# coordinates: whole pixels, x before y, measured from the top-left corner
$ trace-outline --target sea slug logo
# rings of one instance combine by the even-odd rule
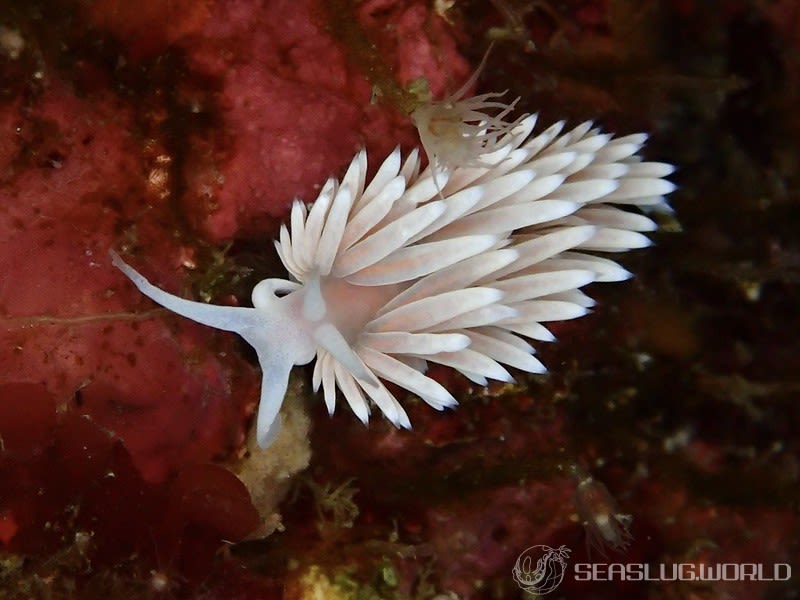
[[[572,578],[577,582],[590,582],[635,581],[646,582],[701,581],[705,582],[726,581],[786,582],[792,580],[792,566],[787,563],[764,564],[760,563],[619,563],[593,563],[577,562],[572,564]],[[513,579],[524,590],[537,596],[545,595],[555,590],[564,579],[571,550],[563,545],[556,549],[545,545],[537,545],[528,548],[518,557],[512,572]]]
[[[540,595],[544,595],[556,589],[563,581],[570,549],[563,545],[557,549],[544,545],[537,545],[528,548],[519,556],[513,569],[512,576],[517,583],[523,590]]]

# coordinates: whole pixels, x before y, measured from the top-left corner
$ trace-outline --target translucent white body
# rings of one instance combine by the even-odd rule
[[[480,156],[480,166],[428,169],[421,173],[418,151],[403,160],[398,149],[385,160],[367,186],[367,153],[359,151],[341,182],[329,179],[311,206],[297,200],[275,246],[292,280],[265,279],[253,289],[253,308],[214,306],[182,299],[156,288],[113,253],[114,262],[144,294],[171,310],[203,324],[238,333],[256,348],[264,376],[257,424],[259,444],[266,447],[277,432],[279,410],[292,366],[305,364],[316,358],[313,380],[315,389],[322,387],[328,411],[334,412],[337,387],[359,419],[366,423],[373,404],[398,427],[411,427],[405,411],[381,380],[398,384],[439,410],[457,404],[450,392],[425,374],[428,361],[450,366],[482,386],[489,379],[512,380],[504,365],[532,373],[545,371],[527,339],[550,341],[554,338],[543,323],[574,318],[584,314],[594,302],[578,289],[591,282],[624,280],[631,275],[616,263],[585,251],[618,252],[651,244],[642,233],[657,227],[648,217],[609,204],[667,208],[664,196],[675,188],[664,179],[673,169],[664,163],[641,162],[636,154],[646,138],[642,134],[615,139],[586,123],[561,136],[562,122],[531,138],[536,117],[527,117],[497,139],[494,151]]]

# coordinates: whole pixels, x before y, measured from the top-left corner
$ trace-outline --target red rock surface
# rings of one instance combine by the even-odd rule
[[[216,241],[257,234],[269,248],[269,235],[295,195],[312,198],[316,187],[347,163],[356,149],[366,143],[377,159],[412,130],[395,112],[369,104],[370,87],[363,75],[349,66],[341,45],[325,31],[323,8],[314,3],[242,1],[192,4],[192,8],[144,3],[137,11],[121,3],[88,3],[84,8],[94,27],[131,45],[128,61],[179,47],[183,64],[171,72],[162,71],[164,59],[103,72],[103,64],[88,65],[90,57],[79,56],[65,73],[49,67],[31,95],[28,81],[17,82],[17,95],[3,105],[4,159],[0,304],[4,312],[4,381],[43,381],[62,403],[71,403],[123,438],[146,477],[158,480],[184,461],[206,459],[234,448],[241,440],[242,417],[254,401],[256,374],[236,350],[235,341],[159,312],[145,313],[151,308],[109,264],[107,249],[124,247],[149,260],[137,264],[161,285],[177,292],[194,257],[192,234]],[[205,115],[214,126],[175,132],[184,112]],[[140,85],[142,102],[120,92],[122,85]],[[459,62],[451,42],[438,50]],[[137,79],[137,69],[152,69],[149,78]],[[422,3],[403,10],[420,16]],[[373,29],[386,20],[378,15],[371,23]],[[413,48],[426,42],[418,33]],[[80,73],[80,85],[68,80]],[[415,70],[424,73],[424,60]],[[435,40],[447,39],[440,30]]]
[[[233,0],[123,3],[86,1],[53,3],[43,20],[40,3],[14,3],[2,25],[22,31],[25,47],[17,59],[0,49],[0,432],[0,543],[10,592],[66,599],[77,585],[84,597],[304,598],[333,589],[375,598],[432,597],[452,591],[474,600],[522,597],[510,574],[517,555],[532,544],[568,545],[572,561],[602,559],[587,550],[569,465],[578,464],[602,482],[621,511],[634,517],[628,554],[608,553],[608,561],[712,563],[726,561],[797,564],[798,388],[796,197],[797,182],[797,15],[791,2],[583,2],[538,3],[518,16],[523,32],[496,44],[481,82],[482,92],[509,89],[544,120],[596,118],[620,132],[655,129],[651,156],[680,164],[675,202],[685,234],[658,236],[658,247],[625,263],[638,277],[617,290],[591,290],[601,298],[593,316],[557,328],[560,342],[541,351],[553,375],[483,392],[444,369],[436,372],[463,404],[443,414],[408,399],[414,431],[401,433],[377,417],[367,430],[343,407],[329,420],[321,403],[314,404],[314,459],[283,511],[285,532],[246,545],[230,546],[256,527],[254,508],[239,482],[210,460],[228,458],[238,447],[258,392],[258,372],[242,343],[157,310],[109,265],[106,250],[114,246],[157,283],[172,292],[233,303],[248,301],[237,268],[270,271],[259,257],[271,252],[271,236],[294,196],[311,199],[326,177],[340,174],[357,147],[366,144],[374,164],[396,144],[412,146],[415,132],[390,99],[373,105],[372,93],[425,76],[436,96],[456,87],[471,71],[454,41],[478,64],[489,28],[515,25],[503,12],[515,2],[457,3],[440,18],[423,0]],[[559,591],[568,596],[602,598],[791,598],[790,587],[763,583],[658,584],[578,582],[567,578]],[[214,262],[226,242],[233,242],[231,257]]]
[[[284,217],[293,198],[312,200],[327,177],[336,176],[359,148],[366,146],[375,166],[398,144],[412,145],[416,140],[407,118],[397,111],[371,103],[372,87],[338,40],[330,35],[324,2],[272,2],[265,5],[242,1],[217,3],[199,38],[186,46],[187,65],[192,71],[218,79],[221,90],[215,98],[221,122],[212,139],[190,135],[188,141],[195,151],[187,157],[185,171],[187,188],[181,199],[194,224],[214,241],[263,232],[271,219]],[[398,3],[393,13],[379,12],[367,3],[358,9],[366,28],[363,35],[395,41],[383,50],[385,58],[398,63],[396,75],[401,83],[424,75],[430,78],[436,91],[444,86],[439,64],[447,64],[449,77],[462,78],[466,69],[440,19],[432,18],[422,2]],[[420,28],[428,22],[432,31]]]
[[[3,550],[41,558],[43,569],[13,573],[20,590],[46,577],[54,595],[78,582],[88,590],[135,589],[141,585],[158,594],[205,579],[221,540],[238,541],[254,528],[252,504],[237,479],[207,461],[228,457],[242,444],[244,427],[258,397],[259,374],[244,346],[233,336],[205,329],[154,307],[109,263],[108,250],[114,247],[163,288],[191,297],[191,280],[203,282],[210,243],[246,239],[271,253],[271,233],[296,195],[311,200],[327,176],[338,175],[357,149],[366,144],[376,163],[398,143],[413,144],[413,127],[397,110],[370,103],[371,85],[327,27],[325,3],[240,0],[229,2],[67,2],[43,22],[35,6],[15,8],[10,15],[26,43],[18,57],[0,53],[4,86],[0,106],[0,402],[0,470],[0,541]],[[452,65],[452,77],[461,78],[467,70],[445,28],[417,1],[398,10],[435,24],[435,35],[402,29],[385,58],[409,47],[438,58],[403,66],[403,76],[440,78],[439,60]],[[363,34],[366,38],[388,26],[388,15],[374,14]],[[222,290],[227,302],[247,301]]]
[[[177,282],[180,273],[170,265],[178,248],[170,234],[168,207],[146,189],[140,146],[134,135],[134,110],[110,92],[96,93],[90,100],[78,97],[72,87],[54,77],[45,81],[42,91],[16,112],[18,149],[3,187],[0,305],[3,310],[0,326],[2,345],[0,383],[29,382],[43,383],[66,409],[89,414],[102,426],[124,439],[142,473],[147,479],[160,480],[185,461],[207,460],[239,444],[246,407],[254,401],[257,382],[255,370],[232,352],[234,342],[153,311],[110,266],[107,252],[135,227],[136,241],[154,255],[167,258],[156,267],[164,276],[162,283]],[[217,351],[208,350],[212,339],[219,339]]]
[[[211,464],[184,466],[170,484],[145,482],[121,441],[99,427],[88,415],[57,412],[57,401],[42,386],[34,384],[0,384],[1,411],[0,432],[5,445],[0,457],[0,479],[5,483],[0,491],[2,550],[26,556],[51,559],[33,570],[46,578],[48,569],[67,567],[73,563],[101,571],[131,560],[132,555],[141,574],[158,570],[173,576],[202,578],[211,566],[213,557],[223,540],[241,540],[258,525],[258,515],[243,484],[225,468]],[[56,580],[52,588],[55,594],[68,582]],[[21,581],[17,592],[25,593]],[[13,577],[6,585],[15,586]],[[23,438],[20,431],[32,434]]]

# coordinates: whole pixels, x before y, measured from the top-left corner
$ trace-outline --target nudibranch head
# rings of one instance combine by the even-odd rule
[[[588,252],[618,252],[651,244],[643,233],[656,229],[655,222],[628,207],[667,208],[665,197],[675,187],[663,178],[673,171],[668,164],[642,161],[637,155],[646,138],[639,134],[615,139],[585,123],[564,134],[561,122],[532,137],[535,117],[527,117],[498,133],[473,165],[422,169],[418,150],[403,159],[398,149],[390,154],[367,184],[367,152],[358,152],[341,181],[328,180],[311,206],[297,200],[275,246],[292,279],[261,281],[253,291],[253,308],[215,306],[181,299],[158,289],[114,255],[114,261],[142,292],[171,310],[204,324],[241,334],[256,349],[264,375],[257,423],[259,444],[267,446],[277,430],[278,413],[291,367],[316,360],[313,376],[314,390],[322,389],[327,409],[333,413],[338,392],[365,424],[374,405],[397,427],[410,428],[409,417],[384,381],[392,382],[416,395],[439,411],[457,403],[448,390],[425,374],[429,362],[450,366],[481,386],[489,379],[509,381],[513,378],[503,365],[534,373],[545,371],[528,340],[554,340],[544,323],[582,316],[594,302],[579,289],[588,283],[626,280],[631,274],[615,262]]]

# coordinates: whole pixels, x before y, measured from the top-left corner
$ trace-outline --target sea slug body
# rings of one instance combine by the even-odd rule
[[[145,295],[178,314],[213,327],[238,333],[256,349],[263,373],[256,437],[262,447],[269,445],[279,427],[279,412],[291,367],[316,360],[313,376],[314,389],[321,389],[329,412],[334,412],[337,388],[361,422],[367,422],[373,404],[397,427],[410,428],[409,416],[382,381],[390,381],[412,392],[439,411],[457,402],[444,387],[424,374],[430,361],[452,367],[482,386],[489,379],[511,381],[505,365],[528,372],[545,371],[528,340],[552,341],[553,336],[543,323],[581,317],[594,302],[579,289],[589,283],[626,280],[631,274],[615,262],[586,252],[617,252],[651,245],[644,233],[656,229],[654,221],[628,207],[668,208],[665,198],[675,187],[663,178],[674,171],[668,163],[645,162],[637,155],[647,136],[639,134],[614,139],[586,122],[563,134],[563,121],[531,137],[537,117],[527,115],[492,141],[492,149],[469,166],[422,166],[418,150],[403,158],[399,149],[390,154],[367,184],[367,153],[362,150],[355,156],[342,180],[329,179],[312,205],[296,201],[275,245],[291,279],[270,279],[260,282],[252,292],[253,308],[216,306],[182,299],[158,289],[112,252],[113,261]]]

